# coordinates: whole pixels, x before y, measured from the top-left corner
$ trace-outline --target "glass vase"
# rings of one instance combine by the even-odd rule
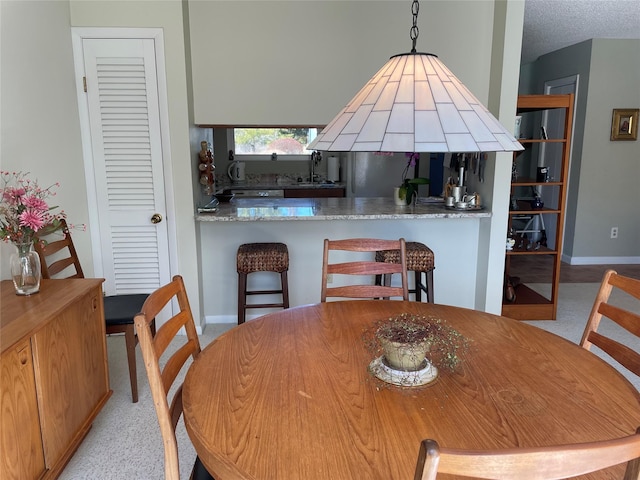
[[[10,260],[12,278],[17,295],[30,295],[38,292],[40,287],[41,273],[39,255],[33,249],[33,242],[25,242],[21,243],[14,243],[17,251],[12,254]]]

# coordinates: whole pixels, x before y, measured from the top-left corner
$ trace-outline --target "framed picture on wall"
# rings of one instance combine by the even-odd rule
[[[638,126],[638,118],[640,109],[613,109],[610,141],[624,140],[637,140]]]

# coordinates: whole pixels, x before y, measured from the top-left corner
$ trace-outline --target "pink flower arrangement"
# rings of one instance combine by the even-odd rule
[[[0,171],[0,179],[1,183],[0,192],[0,239],[17,243],[33,242],[36,232],[47,229],[40,234],[52,233],[61,227],[60,220],[67,218],[64,211],[55,214],[51,212],[58,206],[50,207],[46,200],[50,197],[57,195],[54,189],[60,186],[58,182],[44,189],[39,186],[37,182],[28,178],[28,173]]]

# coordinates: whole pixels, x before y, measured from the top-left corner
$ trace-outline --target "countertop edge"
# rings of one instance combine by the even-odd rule
[[[238,215],[238,207],[234,204],[221,204],[216,212],[206,213],[196,213],[195,220],[199,222],[220,222],[309,221],[356,220],[401,220],[424,219],[440,219],[489,218],[493,215],[490,210],[479,210],[459,211],[447,209],[444,205],[428,203],[405,207],[392,205],[392,199],[382,198],[335,198],[323,199],[295,199],[295,201],[305,200],[313,204],[313,213],[305,212],[302,216],[290,211],[281,215],[262,215],[260,209],[265,209],[265,199],[257,200],[254,209],[250,199],[243,199],[243,207],[252,210],[249,214]],[[295,206],[295,203],[287,203],[287,199],[269,200],[279,207]]]
[[[470,218],[489,218],[492,216],[490,212],[465,212],[455,213],[450,213],[413,214],[393,215],[387,214],[341,215],[337,214],[312,217],[306,216],[270,217],[263,216],[247,217],[231,217],[228,215],[219,215],[215,213],[197,214],[195,220],[201,222],[242,222],[265,221],[318,221],[341,220],[396,220],[419,219],[447,219]]]

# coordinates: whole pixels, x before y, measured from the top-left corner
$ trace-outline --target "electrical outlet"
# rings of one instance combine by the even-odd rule
[[[617,239],[618,237],[618,227],[612,227],[611,230],[610,238],[613,239]]]
[[[327,284],[329,284],[333,283],[333,274],[327,274]]]

